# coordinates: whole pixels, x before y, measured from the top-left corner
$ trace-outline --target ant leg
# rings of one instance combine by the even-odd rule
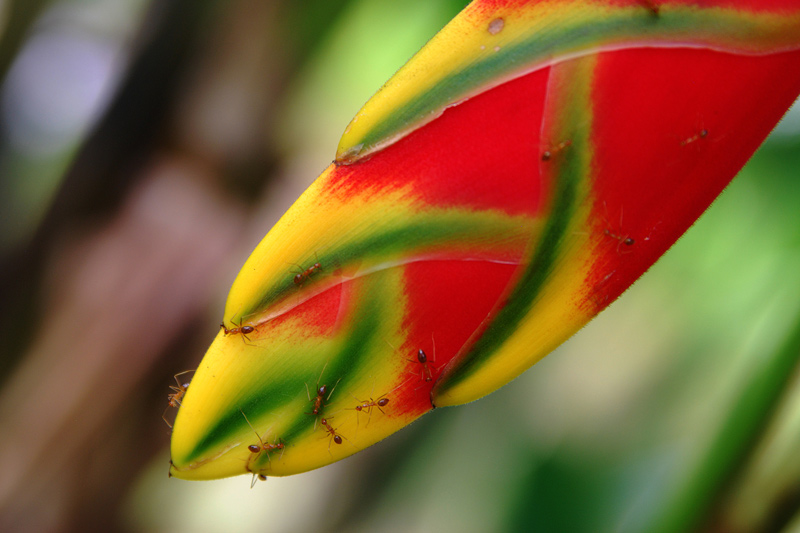
[[[171,406],[172,405],[168,405],[166,409],[164,411],[162,415],[162,418],[171,430],[173,428],[172,424],[170,424],[166,417],[166,414],[169,409]]]
[[[326,399],[326,401],[330,400],[330,398],[332,395],[336,387],[341,380],[343,378],[339,378],[335,384],[331,391]]]

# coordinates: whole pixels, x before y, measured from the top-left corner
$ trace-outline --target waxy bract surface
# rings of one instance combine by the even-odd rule
[[[647,2],[619,0],[600,2],[474,1],[401,70],[359,111],[340,142],[337,158],[274,227],[249,258],[234,283],[226,305],[224,325],[194,375],[176,419],[172,442],[172,475],[188,479],[209,479],[240,474],[285,475],[311,470],[350,455],[390,435],[433,408],[470,402],[507,383],[565,340],[621,294],[694,222],[739,170],[800,92],[800,7],[794,2]]]

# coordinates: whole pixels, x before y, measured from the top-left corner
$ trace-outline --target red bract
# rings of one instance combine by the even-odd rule
[[[569,337],[624,291],[695,221],[747,160],[800,91],[800,8],[699,7],[687,2],[476,2],[463,11],[365,105],[343,135],[337,158],[263,240],[243,268],[229,294],[224,327],[252,328],[248,341],[220,333],[194,377],[176,421],[172,445],[173,475],[203,479],[235,474],[286,475],[325,465],[382,439],[433,408],[472,401],[507,383]],[[252,459],[241,445],[255,429],[264,442],[286,442],[279,459],[266,453]],[[362,426],[356,406],[387,400]]]

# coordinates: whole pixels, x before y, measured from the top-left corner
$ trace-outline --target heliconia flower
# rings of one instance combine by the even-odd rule
[[[235,280],[226,305],[223,326],[194,375],[176,419],[171,445],[172,475],[187,479],[210,479],[246,473],[270,477],[303,472],[346,457],[390,435],[433,408],[461,404],[482,397],[513,379],[582,327],[650,267],[703,212],[752,154],[800,92],[800,5],[794,0],[596,0],[475,0],[427,44],[357,113],[341,140],[335,160],[287,212],[254,251]]]

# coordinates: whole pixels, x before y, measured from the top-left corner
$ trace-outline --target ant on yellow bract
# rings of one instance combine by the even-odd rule
[[[255,331],[255,327],[251,325],[243,325],[243,321],[241,318],[238,324],[233,323],[234,327],[228,329],[225,325],[224,322],[219,325],[223,331],[225,336],[232,335],[241,334],[243,339],[247,345],[251,342],[248,336],[247,336]]]
[[[174,375],[177,386],[169,386],[169,388],[175,392],[168,395],[168,404],[163,413],[162,418],[169,427],[173,427],[166,418],[167,411],[172,407],[180,407],[182,398],[183,398],[189,385],[189,382],[181,383],[178,379],[179,376],[186,374],[190,372],[194,372],[194,370],[187,370]]]

